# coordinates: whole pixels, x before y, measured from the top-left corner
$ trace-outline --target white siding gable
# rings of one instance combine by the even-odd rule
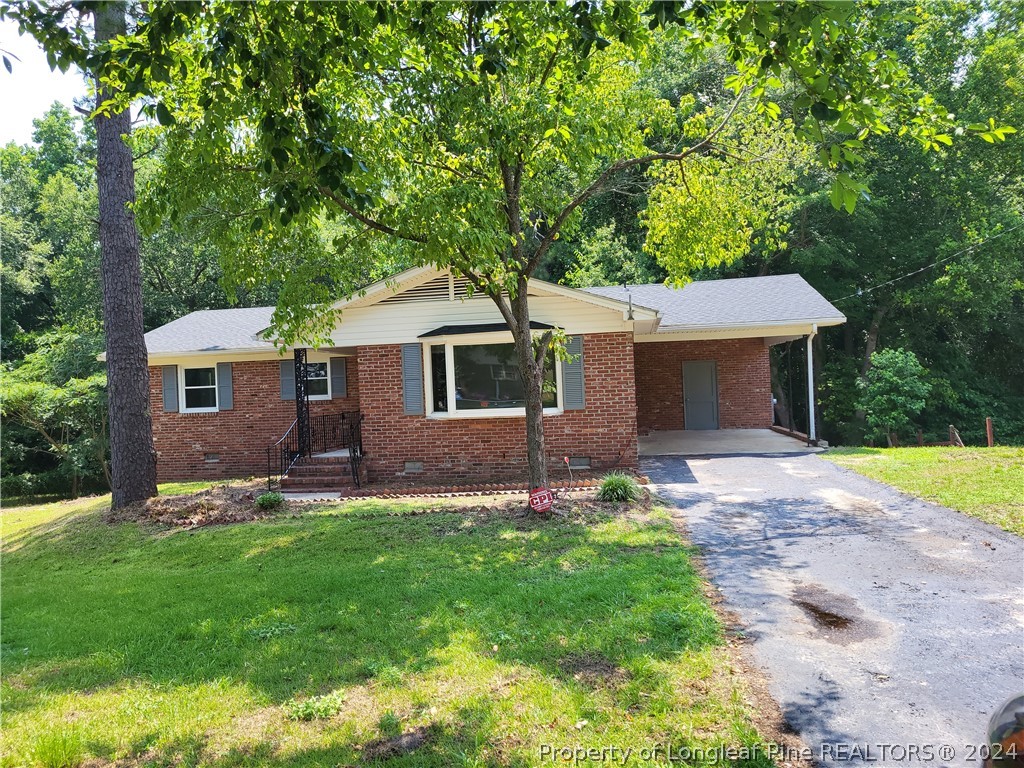
[[[454,300],[448,295],[443,297],[395,299],[402,294],[393,294],[386,300],[367,306],[355,306],[342,309],[340,321],[332,334],[333,345],[340,347],[380,344],[394,344],[418,342],[421,335],[443,326],[503,323],[504,319],[491,299],[478,294],[469,299],[464,292],[456,292]],[[568,335],[593,333],[633,331],[633,321],[627,319],[623,311],[564,296],[530,295],[530,320],[563,328]]]

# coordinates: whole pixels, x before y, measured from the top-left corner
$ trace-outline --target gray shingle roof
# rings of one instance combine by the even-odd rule
[[[260,338],[258,334],[270,325],[274,307],[257,307],[199,311],[191,313],[145,334],[146,347],[149,355],[158,354],[198,352],[243,349],[247,350],[260,349],[274,350],[273,343]]]
[[[662,316],[658,330],[663,332],[679,328],[730,327],[815,322],[832,325],[845,321],[845,317],[801,277],[796,274],[695,282],[678,289],[659,284],[586,288],[587,292],[626,302],[632,297],[633,304],[659,311]],[[275,307],[260,307],[202,311],[194,312],[145,334],[147,350],[150,355],[239,350],[275,350],[273,343],[260,337],[260,333],[269,327]]]
[[[679,327],[729,327],[751,325],[771,325],[807,322],[834,324],[845,321],[845,316],[797,274],[691,282],[679,289],[660,284],[596,287],[583,289],[589,292],[622,301],[628,301],[631,295],[634,304],[659,311],[662,316],[658,331],[665,331]]]

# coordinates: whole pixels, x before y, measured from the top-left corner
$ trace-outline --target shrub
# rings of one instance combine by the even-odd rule
[[[603,501],[626,502],[638,500],[641,496],[641,489],[638,483],[632,476],[621,473],[614,473],[606,476],[603,480],[597,494],[598,500]]]
[[[270,510],[279,508],[284,503],[284,498],[282,494],[278,492],[269,492],[263,494],[256,498],[255,503],[257,507],[263,510]]]
[[[344,701],[344,696],[339,690],[331,693],[302,700],[293,700],[285,704],[285,709],[289,719],[307,721],[333,717],[341,711]]]
[[[922,411],[931,388],[926,378],[927,373],[913,352],[901,348],[877,351],[871,355],[872,366],[864,380],[860,384],[862,391],[861,406],[865,411],[867,423],[878,434],[884,435],[891,444],[891,436],[912,427],[914,418]]]
[[[37,737],[32,752],[32,758],[35,764],[44,768],[77,768],[84,760],[84,749],[81,736],[77,730],[64,728],[57,728],[48,731]]]

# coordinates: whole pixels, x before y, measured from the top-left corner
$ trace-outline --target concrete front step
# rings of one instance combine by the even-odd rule
[[[281,478],[280,484],[282,489],[292,490],[311,491],[323,489],[342,489],[355,487],[351,475],[297,477],[289,475]]]
[[[351,474],[351,467],[347,462],[343,465],[321,464],[297,464],[291,468],[287,475],[297,477],[320,476],[333,476],[338,475]]]

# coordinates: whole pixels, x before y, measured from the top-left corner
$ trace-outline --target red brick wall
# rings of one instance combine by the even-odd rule
[[[365,346],[358,349],[360,401],[364,415],[363,442],[371,481],[382,481],[403,474],[405,461],[423,462],[423,479],[514,478],[526,476],[525,419],[512,417],[456,419],[433,419],[422,416],[406,416],[403,411],[400,345]],[[554,469],[562,466],[563,455],[590,456],[594,467],[637,465],[635,390],[633,376],[633,345],[631,333],[609,333],[583,336],[586,409],[545,417],[545,438],[549,464]]]
[[[773,422],[771,398],[769,351],[761,338],[697,341],[644,342],[635,345],[635,374],[637,385],[638,427],[642,435],[654,430],[684,429],[682,362],[713,360],[717,363],[719,399],[719,428],[768,428]]]
[[[279,360],[234,362],[232,371],[233,409],[228,411],[186,414],[163,411],[161,368],[150,367],[151,403],[155,444],[158,456],[158,478],[160,482],[172,480],[234,478],[263,475],[266,471],[266,448],[280,438],[295,418],[295,400],[281,400]],[[347,397],[310,403],[310,415],[359,410],[358,366],[355,358],[349,356],[347,366]],[[219,454],[219,462],[206,462],[206,453]]]

